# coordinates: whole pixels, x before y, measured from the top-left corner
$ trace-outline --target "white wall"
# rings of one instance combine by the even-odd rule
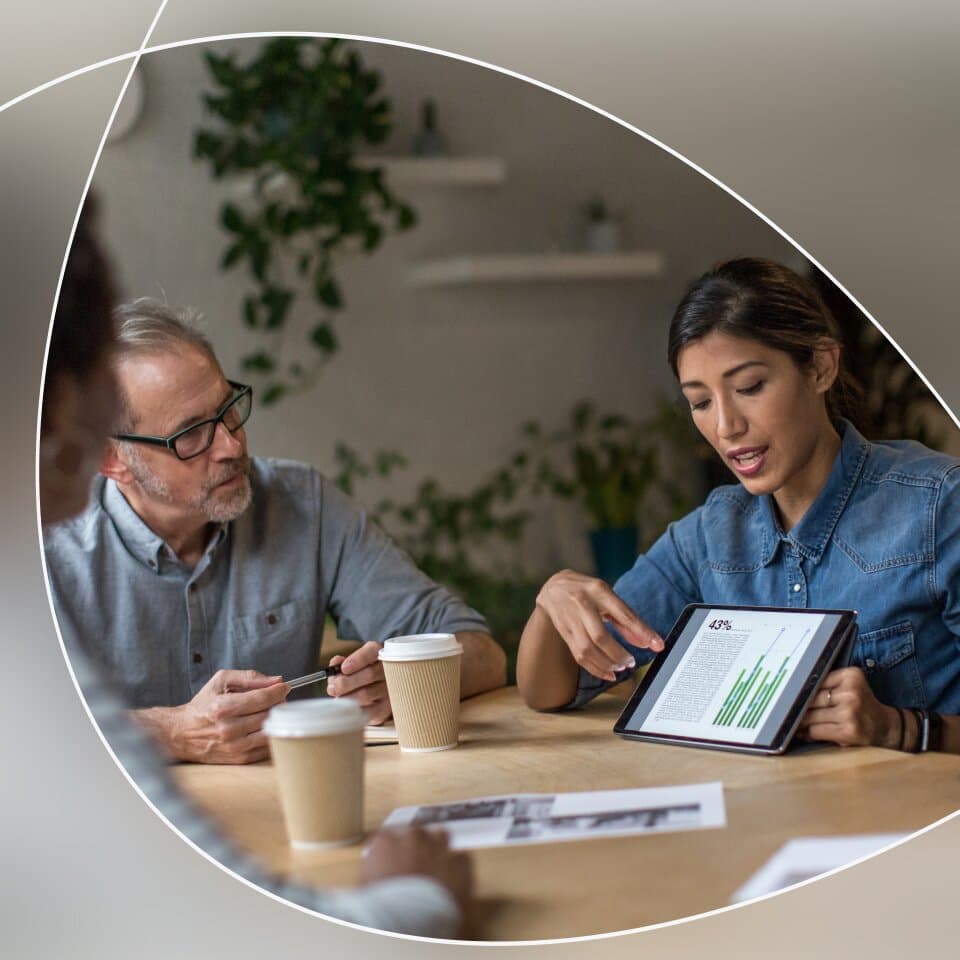
[[[425,95],[436,99],[441,128],[453,152],[503,156],[508,178],[503,186],[478,188],[409,187],[401,191],[420,213],[420,224],[408,234],[389,237],[377,254],[341,263],[347,308],[337,323],[342,348],[313,392],[256,412],[248,429],[255,452],[305,460],[329,469],[335,440],[342,439],[364,453],[388,446],[406,453],[412,466],[395,480],[393,493],[403,495],[425,474],[461,491],[502,463],[518,442],[517,425],[530,417],[556,425],[577,399],[591,395],[601,407],[642,414],[656,392],[674,389],[664,358],[668,319],[686,284],[715,259],[742,253],[767,255],[799,264],[796,253],[778,235],[712,183],[642,137],[552,92],[481,67],[414,50],[366,43],[362,56],[382,71],[395,108],[395,134],[387,152],[406,152],[417,125],[418,104]],[[147,108],[131,136],[106,148],[94,179],[104,207],[104,231],[127,296],[164,295],[173,303],[192,303],[203,310],[228,375],[240,376],[238,360],[251,343],[240,327],[239,306],[247,284],[241,271],[221,272],[217,264],[226,239],[216,223],[225,191],[191,155],[192,135],[205,118],[199,94],[208,84],[199,46],[152,54],[144,63]],[[657,280],[480,285],[440,289],[413,289],[405,281],[409,266],[419,259],[459,253],[575,249],[581,244],[582,205],[596,191],[625,214],[625,245],[657,248],[666,256],[666,274]],[[542,520],[527,545],[528,563],[538,570],[588,563],[576,519]]]

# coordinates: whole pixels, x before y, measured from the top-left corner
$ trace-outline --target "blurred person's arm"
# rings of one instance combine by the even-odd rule
[[[384,887],[392,881],[397,883],[402,878],[425,878],[440,886],[453,900],[460,918],[460,933],[468,915],[473,896],[474,881],[471,861],[466,853],[451,851],[446,831],[413,827],[399,830],[386,829],[378,832],[364,851],[360,877],[361,884],[376,885]]]
[[[466,855],[451,853],[443,834],[423,838],[420,832],[373,838],[362,872],[362,886],[357,889],[322,889],[289,883],[266,873],[262,866],[222,837],[211,820],[197,810],[171,779],[166,762],[139,724],[130,722],[126,705],[75,645],[71,643],[68,651],[75,674],[95,722],[122,767],[156,810],[176,829],[216,861],[261,888],[324,915],[372,928],[418,936],[453,938],[462,932],[464,910],[472,897],[472,877]]]

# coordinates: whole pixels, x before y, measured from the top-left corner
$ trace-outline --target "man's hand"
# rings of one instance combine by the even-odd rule
[[[536,600],[537,605],[549,618],[578,665],[597,677],[609,681],[616,681],[615,672],[634,668],[635,660],[612,638],[605,625],[605,621],[612,622],[628,642],[637,647],[663,651],[663,639],[633,612],[604,581],[565,569],[551,577],[543,586]]]
[[[876,699],[860,668],[852,667],[833,671],[827,676],[804,716],[799,733],[809,739],[829,741],[842,746],[861,745],[877,745],[895,749],[899,743],[900,719],[895,708],[883,705]]]
[[[389,718],[392,712],[382,665],[378,659],[381,645],[374,641],[369,641],[347,657],[335,656],[330,659],[330,666],[341,665],[341,674],[327,680],[327,693],[335,697],[349,697],[365,709],[369,723],[380,724]]]
[[[465,915],[471,901],[473,892],[472,864],[467,855],[461,852],[451,852],[446,832],[415,827],[401,830],[385,829],[378,832],[365,850],[361,864],[360,883],[367,884],[397,876],[413,875],[426,876],[439,882],[451,893]]]
[[[267,739],[261,728],[269,710],[286,698],[288,690],[280,677],[264,675],[256,671],[219,670],[188,703],[173,708],[151,708],[133,711],[134,718],[153,736],[172,759],[192,762],[234,764],[252,763],[265,759],[270,754]]]

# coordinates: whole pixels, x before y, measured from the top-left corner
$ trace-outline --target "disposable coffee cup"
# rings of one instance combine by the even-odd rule
[[[327,697],[279,704],[269,712],[263,728],[269,739],[289,841],[295,849],[321,849],[350,844],[362,838],[363,829],[364,711],[352,701]]]
[[[419,753],[452,749],[459,744],[460,660],[463,649],[453,634],[422,634],[392,638],[385,641],[379,655],[383,667],[401,751]]]

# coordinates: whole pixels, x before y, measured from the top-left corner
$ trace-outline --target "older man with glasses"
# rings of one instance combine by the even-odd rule
[[[209,341],[196,329],[194,314],[151,300],[138,300],[116,310],[118,341],[114,364],[121,395],[123,420],[103,456],[90,507],[77,518],[47,530],[45,546],[51,589],[58,617],[85,640],[126,693],[138,718],[173,759],[206,762],[254,762],[269,753],[261,727],[267,711],[287,696],[286,680],[316,668],[326,614],[333,616],[343,637],[367,642],[339,663],[342,673],[327,682],[329,694],[354,698],[377,723],[391,714],[378,654],[381,641],[392,635],[427,632],[455,632],[462,645],[461,696],[468,696],[505,683],[504,657],[481,616],[423,574],[353,502],[312,468],[299,463],[248,457],[244,427],[252,408],[252,388],[225,379]]]

